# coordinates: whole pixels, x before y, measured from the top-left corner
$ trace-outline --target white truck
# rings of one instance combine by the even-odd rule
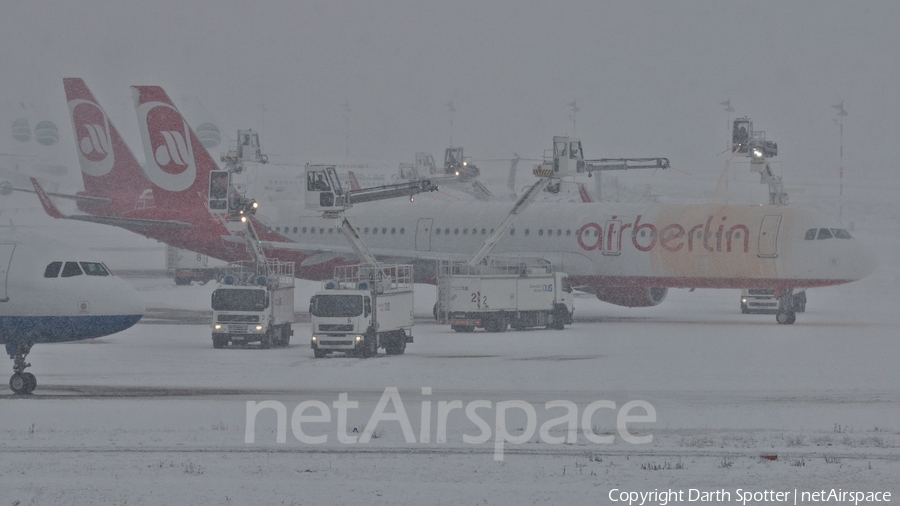
[[[533,265],[511,263],[498,265],[494,264],[473,268],[464,264],[448,262],[440,262],[435,317],[441,324],[449,324],[455,332],[471,332],[480,327],[490,332],[504,332],[508,326],[518,330],[534,327],[543,327],[561,330],[573,321],[573,291],[566,274],[562,272],[553,272],[548,265]]]
[[[740,306],[742,314],[778,314],[780,306],[779,301],[774,289],[754,288],[741,290]],[[791,302],[793,307],[794,312],[805,312],[807,298],[805,290],[801,290],[792,294]]]
[[[223,348],[231,344],[237,345],[258,342],[262,348],[287,347],[293,332],[291,326],[294,319],[294,263],[275,260],[266,260],[262,262],[243,262],[230,265],[217,288],[212,294],[213,321],[212,326],[213,348]]]
[[[322,358],[334,351],[365,358],[376,355],[378,348],[384,348],[388,355],[403,355],[407,343],[413,342],[412,330],[413,322],[413,269],[411,265],[379,265],[360,264],[336,267],[333,280],[326,281],[322,289],[311,298],[309,307],[312,328],[311,347],[316,358]]]

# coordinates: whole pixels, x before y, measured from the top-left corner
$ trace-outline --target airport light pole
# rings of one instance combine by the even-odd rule
[[[576,128],[577,130],[576,118],[576,114],[580,109],[578,108],[576,102],[578,102],[574,100],[566,105],[570,106],[571,113],[572,113],[570,117],[573,122],[573,131],[572,135],[577,137]]]
[[[839,190],[839,219],[842,219],[843,195],[843,175],[844,171],[843,168],[843,118],[848,115],[847,111],[844,109],[843,100],[841,102],[830,107],[838,109],[837,115],[838,119],[833,119],[840,129],[840,149]]]

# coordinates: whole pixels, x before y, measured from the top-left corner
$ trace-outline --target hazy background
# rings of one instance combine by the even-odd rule
[[[141,159],[129,85],[154,83],[164,87],[180,107],[195,96],[230,139],[237,128],[259,128],[266,152],[304,159],[335,156],[411,162],[415,151],[429,151],[440,157],[451,138],[451,100],[454,108],[452,140],[474,158],[541,155],[554,135],[577,133],[583,140],[587,157],[668,156],[675,167],[691,173],[698,186],[711,189],[724,164],[729,120],[746,114],[780,147],[780,169],[788,183],[814,177],[837,193],[839,136],[834,105],[843,100],[848,113],[844,125],[845,186],[865,181],[900,188],[892,177],[898,167],[896,141],[900,124],[900,2],[684,2],[364,1],[280,2],[148,1],[139,3],[94,0],[5,3],[0,19],[1,151],[23,151],[9,134],[13,119],[27,115],[32,125],[49,118],[59,126],[59,143],[46,149],[74,169],[77,165],[61,79],[70,76],[83,77]],[[729,98],[736,111],[727,113],[721,103]],[[574,125],[569,101],[579,107]]]

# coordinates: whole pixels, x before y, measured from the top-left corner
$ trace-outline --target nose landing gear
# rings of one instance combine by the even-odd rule
[[[31,373],[25,372],[26,368],[32,365],[25,362],[25,358],[30,351],[32,343],[27,344],[7,345],[7,351],[9,355],[14,361],[14,373],[11,377],[9,383],[11,390],[18,395],[28,395],[32,393],[37,385],[36,377]]]
[[[794,298],[792,289],[782,291],[778,298],[779,300],[778,312],[776,314],[776,322],[779,324],[785,324],[787,325],[795,323],[796,319],[796,310],[794,304]]]

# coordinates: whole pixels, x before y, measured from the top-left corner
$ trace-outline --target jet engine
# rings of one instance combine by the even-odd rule
[[[597,287],[594,292],[597,298],[601,301],[616,305],[628,307],[648,307],[658,305],[666,298],[668,287],[635,287],[627,286],[625,287],[605,286],[603,287]]]

